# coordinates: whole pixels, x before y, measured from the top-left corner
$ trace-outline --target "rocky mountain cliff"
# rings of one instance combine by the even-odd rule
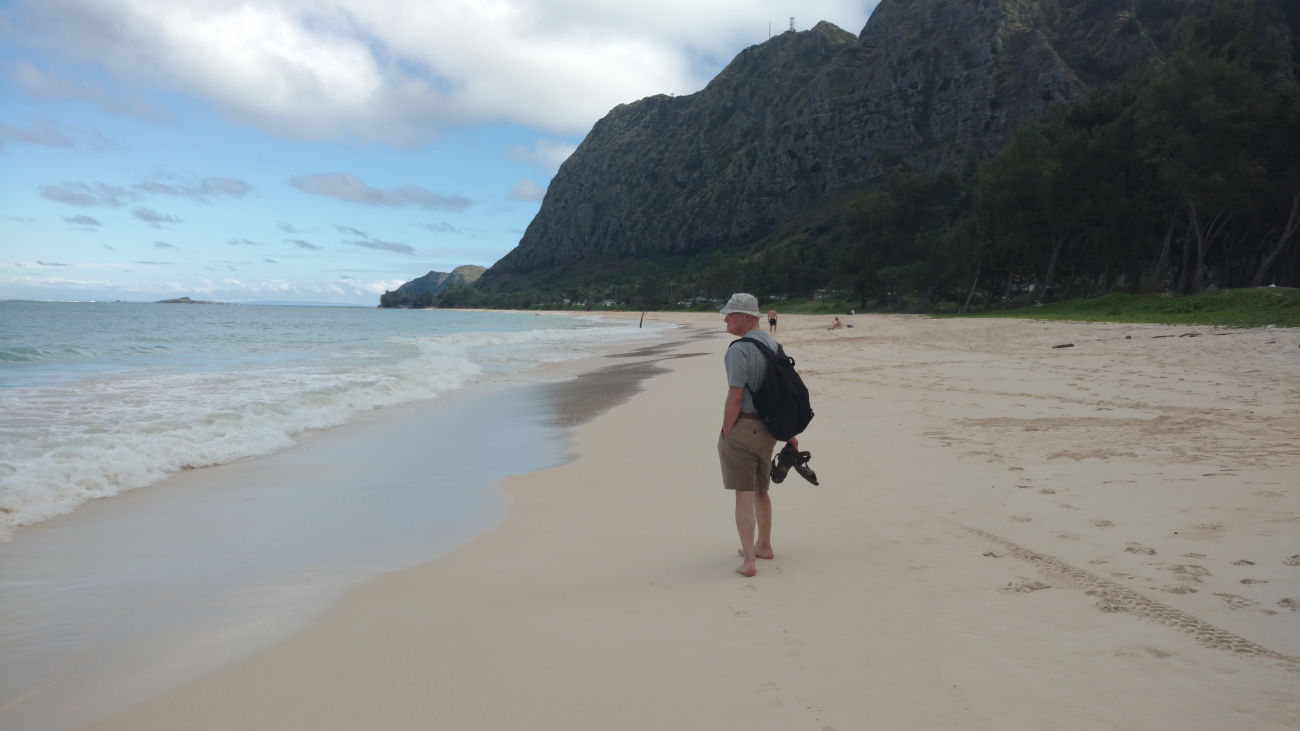
[[[646,255],[685,254],[755,242],[791,218],[841,194],[870,189],[894,168],[964,173],[1001,148],[1017,125],[1041,116],[1049,107],[1085,96],[1096,85],[1115,82],[1127,69],[1159,58],[1170,45],[1174,25],[1193,0],[961,0],[882,0],[858,37],[823,21],[809,31],[784,33],[743,51],[701,91],[685,97],[655,96],[617,107],[597,123],[553,179],[542,205],[518,246],[489,270],[481,282],[487,286],[544,272],[571,272],[591,264],[617,262]]]
[[[478,280],[486,270],[484,267],[473,265],[457,266],[451,273],[431,271],[423,276],[405,283],[395,290],[398,300],[414,300],[422,294],[427,293],[431,295],[439,294],[449,287],[458,284],[470,285]]]

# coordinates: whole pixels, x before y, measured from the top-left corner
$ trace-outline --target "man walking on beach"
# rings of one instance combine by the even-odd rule
[[[765,357],[755,345],[743,342],[728,348],[724,360],[728,387],[718,448],[724,487],[735,492],[735,521],[740,540],[742,561],[736,572],[748,577],[756,575],[756,558],[772,559],[775,555],[771,544],[772,506],[768,493],[772,452],[776,442],[760,419],[749,391],[760,389],[769,366]],[[728,333],[736,337],[747,337],[761,341],[775,351],[779,344],[761,329],[757,299],[750,293],[734,293],[722,311]],[[797,450],[797,438],[789,441]]]

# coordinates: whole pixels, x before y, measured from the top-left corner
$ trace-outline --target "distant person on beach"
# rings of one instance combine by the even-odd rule
[[[771,334],[775,334],[777,329],[777,313],[774,306],[769,311],[768,315],[769,333]]]
[[[843,326],[839,318],[835,317],[832,324],[828,329],[834,330],[837,329],[841,329]]]
[[[724,486],[735,493],[735,521],[741,545],[742,564],[734,570],[743,576],[756,575],[756,558],[770,559],[775,557],[771,542],[772,506],[768,493],[772,454],[776,442],[759,416],[749,391],[756,390],[762,385],[768,365],[763,353],[751,343],[741,343],[727,349],[724,362],[728,388],[718,449]],[[728,334],[759,340],[775,351],[779,344],[761,329],[757,299],[750,293],[734,293],[722,311]],[[797,449],[797,438],[789,441]]]

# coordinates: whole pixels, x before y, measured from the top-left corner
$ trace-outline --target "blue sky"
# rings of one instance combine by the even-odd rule
[[[700,89],[742,49],[790,26],[803,31],[822,19],[858,34],[876,2],[832,0],[714,0],[710,2],[572,0],[7,0],[0,2],[0,299],[151,300],[183,296],[234,302],[265,301],[377,305],[379,294],[431,270],[448,271],[461,264],[491,265],[519,242],[555,172],[596,121],[617,105],[660,93],[688,94]]]

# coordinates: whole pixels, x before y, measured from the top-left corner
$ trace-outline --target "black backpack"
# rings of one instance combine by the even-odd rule
[[[776,353],[759,340],[745,337],[734,341],[730,345],[750,341],[766,358],[769,366],[763,383],[757,391],[747,387],[759,414],[772,436],[781,441],[786,441],[795,437],[806,429],[814,415],[810,402],[809,392],[795,369],[795,360],[786,355],[779,343]]]

